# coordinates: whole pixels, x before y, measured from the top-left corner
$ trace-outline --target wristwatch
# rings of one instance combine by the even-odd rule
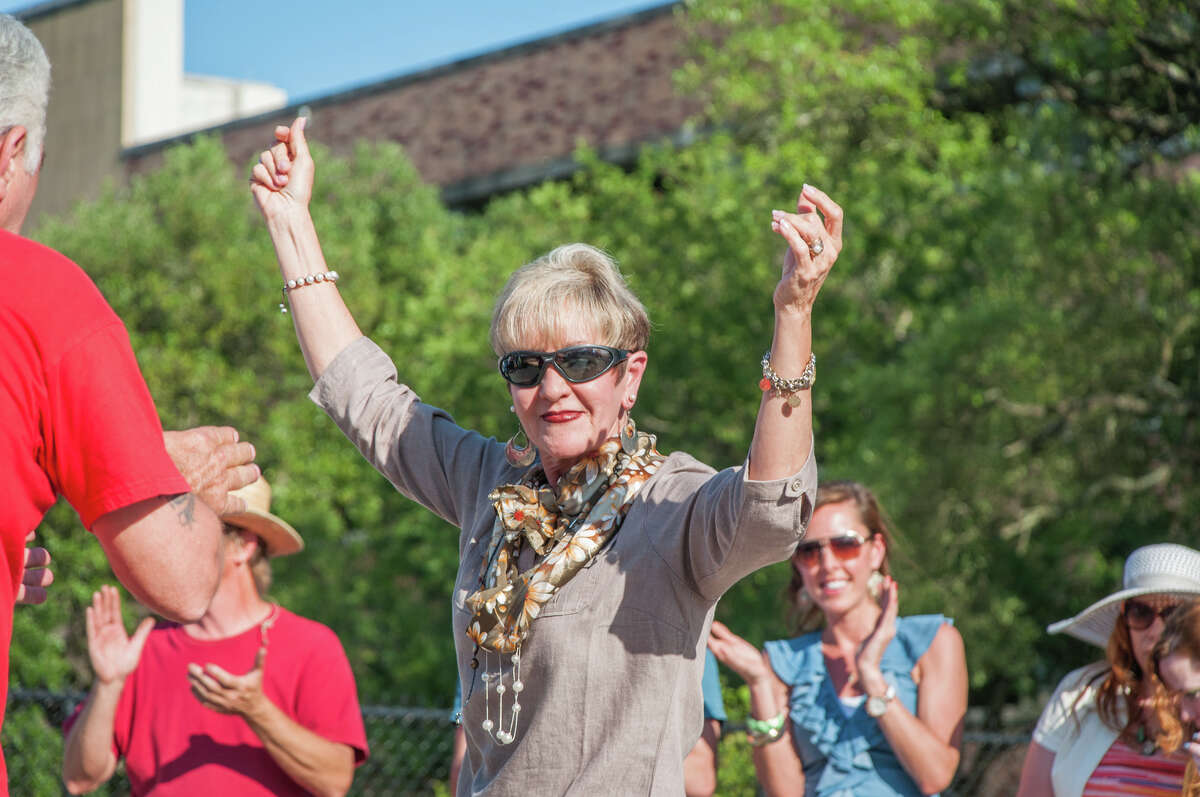
[[[885,714],[891,702],[895,697],[896,691],[894,685],[889,684],[886,690],[882,696],[868,696],[865,705],[865,710],[868,716],[875,718],[879,718]]]

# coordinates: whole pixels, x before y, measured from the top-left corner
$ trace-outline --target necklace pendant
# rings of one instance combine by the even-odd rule
[[[1157,744],[1152,740],[1146,739],[1141,746],[1141,752],[1143,756],[1152,756],[1157,750]]]

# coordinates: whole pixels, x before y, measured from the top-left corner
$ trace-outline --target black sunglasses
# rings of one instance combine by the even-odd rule
[[[1165,623],[1169,616],[1182,604],[1176,603],[1167,605],[1159,610],[1148,604],[1137,600],[1127,600],[1124,606],[1123,613],[1128,625],[1132,630],[1143,631],[1149,628],[1157,617],[1161,617]]]
[[[858,556],[866,540],[856,533],[848,533],[823,540],[802,542],[796,548],[795,555],[803,565],[811,567],[815,566],[819,563],[822,549],[828,546],[838,560],[844,562],[852,561]]]
[[[499,371],[508,382],[519,387],[532,387],[540,383],[548,366],[553,366],[564,379],[572,383],[582,383],[595,379],[626,359],[632,351],[600,345],[579,345],[564,348],[553,352],[517,351],[506,354],[499,359]]]

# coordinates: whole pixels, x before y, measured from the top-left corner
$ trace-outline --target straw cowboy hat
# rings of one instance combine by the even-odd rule
[[[269,511],[271,498],[271,489],[265,478],[260,477],[255,482],[231,493],[244,499],[247,508],[244,512],[227,514],[220,519],[225,523],[252,532],[262,539],[267,557],[273,557],[293,554],[302,550],[304,546],[303,539],[292,526]]]
[[[1180,545],[1163,543],[1140,547],[1130,554],[1125,563],[1122,589],[1098,601],[1072,618],[1056,622],[1047,628],[1049,633],[1065,633],[1102,648],[1106,647],[1125,600],[1148,594],[1161,594],[1185,598],[1200,596],[1200,552]]]

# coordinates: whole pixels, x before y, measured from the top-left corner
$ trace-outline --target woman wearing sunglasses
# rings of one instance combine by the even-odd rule
[[[583,243],[560,247],[512,274],[492,315],[491,341],[520,431],[506,445],[464,429],[399,383],[393,361],[361,333],[336,290],[337,273],[328,271],[308,210],[314,172],[299,119],[259,159],[251,186],[274,243],[301,347],[316,384],[311,394],[360,450],[400,491],[461,529],[453,620],[468,750],[459,779],[458,794],[682,794],[683,760],[701,732],[701,683],[705,639],[716,601],[733,583],[759,567],[786,558],[802,535],[815,497],[816,468],[812,455],[810,316],[814,300],[841,247],[841,209],[821,192],[806,186],[795,213],[774,212],[769,224],[789,245],[774,296],[776,330],[764,360],[761,405],[746,465],[717,472],[683,453],[659,454],[654,437],[638,430],[631,416],[648,362],[649,319],[609,257]]]
[[[1018,797],[1076,797],[1095,794],[1179,795],[1186,757],[1165,752],[1155,741],[1162,729],[1156,714],[1152,654],[1164,627],[1163,621],[1185,601],[1200,594],[1200,552],[1176,544],[1155,544],[1136,549],[1125,561],[1122,589],[1096,602],[1076,616],[1048,626],[1049,633],[1065,633],[1106,650],[1106,660],[1073,671],[1064,678],[1042,712],[1025,759]]]
[[[809,530],[792,557],[793,577],[788,589],[801,636],[767,643],[763,653],[716,621],[708,645],[719,660],[746,680],[750,690],[749,736],[758,778],[768,795],[884,797],[935,794],[949,785],[958,766],[962,723],[967,703],[967,674],[962,637],[943,615],[898,616],[899,587],[888,573],[890,540],[887,521],[873,493],[856,482],[835,482],[821,485]]]

